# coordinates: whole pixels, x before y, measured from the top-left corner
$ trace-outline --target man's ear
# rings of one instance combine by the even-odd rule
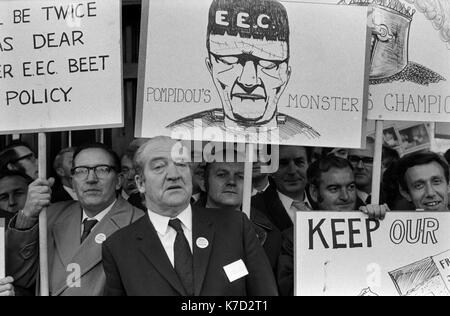
[[[207,192],[206,189],[205,182],[205,178],[203,177],[200,178],[202,179],[198,182],[199,188],[200,186],[201,191],[206,193]]]
[[[319,199],[318,198],[319,194],[318,189],[316,186],[311,184],[309,187],[309,192],[311,197],[316,204],[317,204]]]
[[[55,170],[57,175],[62,178],[63,177],[65,176],[64,169],[59,167],[60,168],[58,168]]]
[[[7,169],[10,171],[19,171],[19,168],[17,167],[12,163],[8,163],[7,165]]]
[[[407,201],[412,202],[412,199],[409,193],[403,189],[401,185],[399,185],[400,194],[404,197]]]
[[[119,173],[117,177],[118,180],[116,186],[116,190],[120,190],[122,187],[124,183],[124,178],[122,173]]]
[[[145,180],[139,175],[135,175],[135,182],[138,189],[141,194],[145,194]]]

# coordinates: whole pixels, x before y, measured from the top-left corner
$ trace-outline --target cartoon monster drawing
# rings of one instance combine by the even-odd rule
[[[370,84],[373,85],[398,81],[406,81],[426,86],[447,80],[443,76],[424,66],[409,60],[409,38],[413,20],[416,10],[406,5],[399,0],[343,0],[338,3],[344,5],[372,6],[372,19],[371,65],[370,76]],[[441,32],[441,38],[448,44],[450,37],[450,31],[443,27],[444,16],[450,14],[450,8],[448,4],[448,0],[407,0],[408,3],[413,5],[429,19],[433,21],[433,26]]]
[[[219,127],[223,130],[246,134],[247,131],[260,131],[278,129],[280,140],[287,140],[298,134],[302,134],[311,139],[319,138],[320,134],[312,127],[297,119],[278,111],[278,103],[289,81],[292,70],[289,63],[290,55],[290,31],[287,11],[281,3],[275,0],[214,0],[210,6],[206,40],[207,52],[206,65],[216,88],[223,107],[194,114],[170,124],[168,128],[184,127],[189,129],[193,129],[197,120],[201,120],[203,127]]]

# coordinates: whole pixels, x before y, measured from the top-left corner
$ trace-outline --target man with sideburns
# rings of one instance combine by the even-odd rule
[[[387,205],[365,205],[357,199],[357,189],[352,163],[345,159],[333,156],[328,156],[314,162],[309,167],[307,173],[307,178],[310,185],[310,195],[317,206],[316,211],[325,211],[350,212],[358,210],[365,214],[370,218],[379,220],[383,220],[389,209]],[[279,263],[277,275],[277,279],[281,295],[289,296],[293,295],[294,283],[294,270],[293,266],[294,260],[294,234],[293,227],[283,231],[284,238]]]

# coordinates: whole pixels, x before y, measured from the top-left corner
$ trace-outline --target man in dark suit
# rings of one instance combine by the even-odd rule
[[[241,211],[243,200],[244,162],[215,162],[206,164],[205,170],[203,191],[206,191],[206,198],[199,200],[195,205],[212,209],[228,209],[231,211]],[[264,249],[274,271],[276,270],[281,248],[281,233],[270,221],[265,214],[254,208],[250,209],[250,219],[257,234],[259,240]]]
[[[4,170],[0,172],[0,209],[10,213],[13,216],[20,210],[24,207],[26,201],[28,190],[28,186],[33,180],[25,174],[18,171],[14,171]]]
[[[277,295],[277,288],[270,264],[258,240],[250,222],[243,213],[217,209],[211,210],[189,206],[192,193],[192,183],[187,150],[180,151],[179,143],[166,137],[159,137],[151,140],[140,148],[135,157],[137,169],[136,181],[140,192],[145,194],[149,214],[129,227],[117,232],[103,244],[103,260],[106,276],[106,295],[191,296],[264,296]]]
[[[0,210],[0,219],[4,219],[5,221],[5,227],[7,227],[9,223],[9,222],[12,218],[15,215],[11,213],[3,210],[1,208]]]
[[[356,184],[358,189],[357,194],[358,198],[366,204],[370,206],[372,198],[371,194],[372,192],[372,184],[373,166],[375,151],[375,141],[371,137],[367,137],[367,144],[365,149],[350,149],[349,152],[348,159],[352,164],[354,168],[354,172]]]
[[[16,140],[10,143],[0,154],[0,170],[18,171],[23,173],[33,179],[37,179],[38,175],[38,161],[34,153],[26,143]]]
[[[126,200],[132,205],[146,212],[146,208],[141,194],[137,189],[135,181],[135,170],[133,164],[133,159],[134,155],[138,148],[134,149],[129,148],[126,152],[121,159],[121,174],[123,178],[123,183],[122,187],[121,192],[122,197]]]
[[[365,205],[357,199],[357,192],[354,173],[352,165],[348,160],[341,158],[332,156],[328,156],[314,162],[309,168],[307,172],[307,176],[310,187],[311,196],[317,206],[316,211],[326,211],[349,212],[358,210],[366,214],[371,218],[380,219],[384,219],[386,213],[390,209],[385,205]],[[293,295],[294,283],[294,269],[293,265],[294,259],[294,234],[293,227],[283,231],[283,243],[278,268],[277,279],[281,295],[288,296]]]
[[[396,171],[400,188],[400,192],[403,197],[414,206],[414,209],[429,212],[449,212],[449,199],[450,177],[449,166],[444,158],[438,154],[430,152],[417,152],[404,156],[398,163]]]
[[[307,177],[306,173],[309,165],[311,153],[310,148],[294,146],[280,146],[279,151],[279,170],[272,175],[269,187],[261,194],[256,195],[252,200],[252,206],[266,214],[271,222],[275,224],[280,231],[284,231],[292,226],[295,212],[301,209],[311,208],[311,204],[308,199],[305,190],[307,183]]]
[[[141,211],[133,207],[116,194],[121,185],[119,176],[120,162],[117,156],[112,150],[101,144],[94,144],[78,148],[74,155],[72,174],[74,189],[80,201],[67,201],[50,205],[51,189],[55,179],[43,180],[39,179],[29,185],[29,192],[25,206],[11,222],[6,235],[7,257],[6,267],[7,273],[15,279],[15,285],[27,288],[38,278],[39,262],[38,240],[39,236],[38,217],[43,208],[47,206],[49,281],[49,288],[51,296],[94,296],[103,295],[105,280],[101,254],[101,245],[111,234],[135,221],[143,215]]]
[[[73,191],[71,172],[73,160],[73,155],[76,148],[70,147],[61,150],[57,155],[54,160],[53,167],[59,179],[52,188],[52,196],[51,203],[55,203],[65,201],[77,200],[78,199],[74,190]]]

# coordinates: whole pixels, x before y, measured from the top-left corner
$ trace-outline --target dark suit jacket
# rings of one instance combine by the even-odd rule
[[[59,185],[55,185],[52,189],[51,203],[54,203],[68,201],[73,201],[73,199],[69,194],[64,188],[62,184],[57,184]]]
[[[0,218],[6,219],[5,220],[5,230],[8,227],[9,223],[9,221],[13,218],[15,214],[5,211],[0,209]]]
[[[279,257],[281,249],[281,245],[282,241],[281,233],[270,221],[265,214],[256,209],[252,207],[250,211],[250,219],[252,223],[258,239],[263,247],[265,251],[274,272],[276,272]],[[200,207],[206,207],[207,196],[203,196],[193,205]]]
[[[134,193],[130,195],[127,201],[129,203],[137,208],[141,209],[142,211],[147,212],[147,207],[146,207],[142,197],[141,193],[137,192],[139,193]]]
[[[282,246],[279,262],[277,274],[277,280],[280,293],[281,296],[293,296],[294,288],[294,248],[294,241],[293,243],[294,234],[293,227],[292,227],[282,232],[283,237],[283,241]]]
[[[246,215],[240,212],[231,212],[218,209],[210,210],[193,206],[193,250],[194,272],[195,296],[272,296],[277,295],[277,285],[269,262]],[[105,294],[111,296],[174,296],[187,295],[172,265],[148,216],[145,216],[135,223],[111,236],[103,245],[103,262],[106,275],[106,287]],[[233,282],[229,281],[223,267],[239,260],[243,260],[250,274]],[[209,242],[208,248],[202,249],[196,246],[196,240],[201,237],[206,238]]]
[[[276,186],[274,182],[270,178],[270,184],[268,188],[262,193],[258,194],[252,198],[252,206],[260,211],[265,214],[272,223],[281,231],[283,231],[293,226],[293,223],[289,216],[280,199],[278,195]]]
[[[82,210],[79,203],[75,201],[63,202],[52,205],[47,209],[48,241],[49,281],[51,296],[96,296],[103,295],[105,282],[105,276],[102,264],[101,245],[95,241],[97,235],[103,233],[108,237],[116,231],[130,224],[143,216],[143,212],[133,207],[120,197],[111,210],[95,227],[84,243],[80,245]],[[15,284],[28,288],[38,278],[39,266],[38,224],[28,231],[20,231],[14,228],[15,219],[13,219],[7,233],[7,271],[15,280]],[[68,287],[67,279],[80,282],[80,287]],[[80,273],[76,276],[77,267]],[[78,264],[76,268],[73,264]]]

